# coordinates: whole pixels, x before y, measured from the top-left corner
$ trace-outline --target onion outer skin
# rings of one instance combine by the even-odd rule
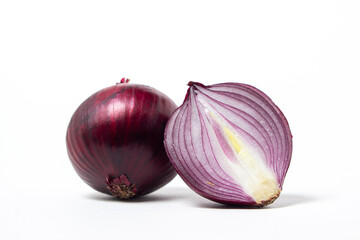
[[[169,118],[177,106],[169,97],[155,89],[148,86],[128,83],[129,79],[122,79],[120,84],[98,91],[83,102],[74,113],[68,126],[66,137],[66,146],[71,163],[82,180],[97,191],[123,199],[127,199],[151,193],[171,181],[177,175],[166,154],[163,143],[165,126]]]
[[[195,82],[189,82],[189,88],[183,103],[173,114],[167,124],[165,131],[165,148],[170,160],[178,173],[187,185],[197,193],[206,198],[223,204],[258,207],[266,206],[276,200],[280,194],[291,159],[292,149],[292,137],[288,122],[281,111],[265,93],[252,86],[239,83],[224,83],[208,86]]]

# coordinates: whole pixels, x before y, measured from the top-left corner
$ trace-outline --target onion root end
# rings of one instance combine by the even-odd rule
[[[123,200],[130,199],[136,196],[137,190],[136,185],[130,182],[128,178],[125,174],[121,174],[119,177],[111,178],[107,178],[107,185],[108,183],[107,189],[111,192],[113,196]]]

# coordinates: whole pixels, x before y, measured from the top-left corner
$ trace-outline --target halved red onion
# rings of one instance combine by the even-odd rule
[[[284,115],[268,96],[254,87],[245,84],[235,83],[225,83],[208,86],[190,81],[188,91],[183,103],[173,114],[167,124],[165,131],[165,148],[170,159],[178,173],[189,187],[202,196],[214,201],[227,204],[253,206],[264,206],[273,202],[279,196],[290,162],[292,150],[292,137],[288,123]]]

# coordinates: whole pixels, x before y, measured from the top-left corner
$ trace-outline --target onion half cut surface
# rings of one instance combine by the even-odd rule
[[[256,88],[249,85],[238,83],[225,83],[208,86],[194,82],[190,82],[188,91],[183,103],[173,114],[167,124],[165,132],[165,148],[170,160],[178,173],[189,187],[204,197],[217,202],[228,204],[261,207],[269,204],[276,200],[280,194],[286,173],[290,163],[292,151],[292,137],[288,123],[284,115],[268,96]]]

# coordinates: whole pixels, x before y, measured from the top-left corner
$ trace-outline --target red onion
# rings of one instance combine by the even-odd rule
[[[260,207],[272,203],[279,196],[290,162],[292,150],[292,137],[288,123],[284,115],[268,96],[254,87],[238,83],[225,83],[208,86],[190,81],[188,91],[184,102],[173,114],[167,124],[165,132],[165,147],[168,155],[176,170],[189,187],[204,197],[217,202],[228,204]]]
[[[167,156],[163,145],[165,125],[176,107],[173,101],[162,93],[151,87],[140,85],[130,84],[127,79],[122,79],[121,83],[104,89],[94,94],[82,103],[72,116],[67,132],[66,141],[69,158],[79,176],[89,185],[100,192],[113,195],[122,199],[126,199],[150,193],[165,185],[175,177],[176,173]]]

